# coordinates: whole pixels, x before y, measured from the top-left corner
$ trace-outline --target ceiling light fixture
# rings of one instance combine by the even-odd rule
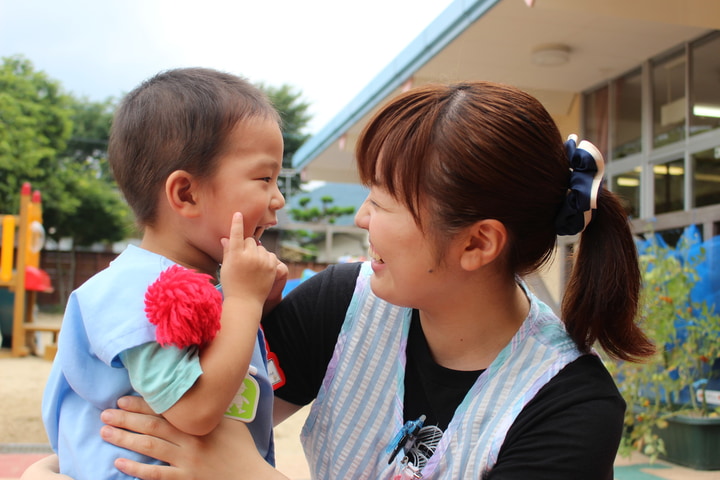
[[[697,116],[708,117],[720,118],[720,106],[716,105],[702,104],[696,104],[693,108],[693,115]]]
[[[562,44],[549,44],[539,46],[534,49],[531,56],[533,63],[540,66],[557,66],[562,65],[568,62],[571,50],[569,46]]]

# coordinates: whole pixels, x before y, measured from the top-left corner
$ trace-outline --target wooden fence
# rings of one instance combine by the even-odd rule
[[[64,307],[65,300],[70,293],[95,274],[107,267],[117,254],[111,252],[63,251],[42,250],[40,258],[40,268],[46,271],[50,277],[54,290],[51,294],[39,292],[37,296],[37,303],[39,307]],[[290,262],[288,266],[289,270],[289,278],[299,278],[305,268],[315,271],[319,271],[325,268],[328,264],[320,263]]]

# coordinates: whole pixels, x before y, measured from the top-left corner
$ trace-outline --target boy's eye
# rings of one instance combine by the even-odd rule
[[[259,179],[263,181],[265,181],[263,182],[270,183],[272,181],[272,177],[263,177]]]

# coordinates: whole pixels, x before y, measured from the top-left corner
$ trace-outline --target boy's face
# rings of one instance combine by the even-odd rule
[[[241,122],[232,130],[218,158],[218,168],[215,174],[203,188],[206,192],[202,206],[203,232],[198,232],[210,242],[204,248],[206,253],[211,255],[217,263],[221,263],[223,253],[219,238],[228,236],[233,213],[238,211],[243,214],[244,231],[245,237],[253,236],[258,240],[264,231],[277,223],[276,212],[286,204],[277,183],[281,169],[283,153],[283,140],[279,126],[275,121],[260,118]]]

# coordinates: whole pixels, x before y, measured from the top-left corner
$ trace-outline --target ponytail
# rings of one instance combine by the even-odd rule
[[[638,361],[653,354],[655,349],[652,343],[645,335],[636,322],[642,280],[635,243],[624,210],[615,195],[601,188],[598,203],[598,207],[589,223],[583,232],[576,251],[575,262],[562,303],[562,313],[568,333],[582,350],[587,351],[596,341],[613,358],[631,361]]]

